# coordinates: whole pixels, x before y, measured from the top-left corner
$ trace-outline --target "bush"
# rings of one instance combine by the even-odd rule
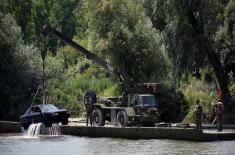
[[[201,104],[203,108],[203,112],[205,113],[206,119],[205,121],[210,121],[212,114],[212,102],[218,100],[215,97],[210,95],[211,91],[214,91],[215,89],[215,84],[211,82],[211,83],[206,82],[206,79],[198,80],[197,80],[193,77],[189,77],[189,78],[188,82],[184,84],[181,88],[182,91],[185,97],[185,99],[190,108],[189,109],[188,115],[185,117],[184,122],[195,122],[195,118],[194,111],[196,100],[199,99]],[[204,71],[205,76],[207,75]]]

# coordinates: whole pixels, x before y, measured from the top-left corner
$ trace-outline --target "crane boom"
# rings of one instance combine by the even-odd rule
[[[126,85],[125,87],[128,87],[127,84],[129,80],[128,79],[124,74],[122,74],[115,68],[110,64],[108,63],[103,59],[94,53],[93,53],[89,51],[85,48],[72,40],[68,38],[50,26],[49,25],[45,25],[41,28],[42,32],[50,34],[56,37],[64,42],[69,45],[76,49],[77,51],[85,55],[88,60],[92,60],[93,61],[98,65],[109,71],[109,73],[116,75],[119,79],[122,84]]]

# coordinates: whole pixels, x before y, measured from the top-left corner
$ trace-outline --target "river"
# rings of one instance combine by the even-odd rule
[[[197,154],[226,154],[230,155],[235,154],[235,141],[227,141],[205,142],[190,142],[186,141],[166,140],[159,140],[155,139],[151,140],[132,140],[112,138],[90,138],[86,137],[64,136],[47,136],[31,137],[27,137],[21,134],[0,134],[0,155],[47,155],[45,154],[54,155],[78,155],[101,154],[103,155],[114,154],[176,154],[184,155]]]

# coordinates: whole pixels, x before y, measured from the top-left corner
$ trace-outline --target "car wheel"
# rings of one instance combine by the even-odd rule
[[[96,109],[92,114],[92,122],[93,126],[97,127],[105,125],[104,124],[104,120],[103,115],[100,109]]]
[[[124,110],[120,110],[117,114],[117,126],[120,127],[126,127],[127,125],[127,115],[125,111]]]
[[[63,125],[67,125],[68,123],[68,119],[64,120],[60,123]]]

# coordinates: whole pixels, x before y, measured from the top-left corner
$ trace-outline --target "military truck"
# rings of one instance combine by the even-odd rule
[[[154,126],[154,124],[158,121],[159,113],[158,115],[157,104],[155,98],[155,96],[150,94],[129,94],[126,96],[122,96],[118,98],[116,97],[101,97],[97,99],[96,103],[94,99],[97,95],[92,92],[88,91],[89,92],[85,93],[85,98],[89,98],[92,102],[94,110],[92,116],[92,122],[93,126],[104,126],[106,121],[110,122],[111,124],[115,124],[119,127],[134,126]],[[154,87],[152,83],[150,87]]]
[[[134,84],[126,74],[119,71],[111,65],[94,53],[89,51],[77,43],[69,39],[65,36],[53,28],[45,24],[41,29],[44,34],[50,34],[56,37],[74,48],[79,52],[85,55],[87,59],[88,59],[94,62],[98,65],[109,71],[110,74],[116,75],[119,79],[121,85],[122,83],[122,88],[124,88],[124,92],[121,97],[112,97],[100,98],[96,99],[96,95],[93,91],[89,91],[85,93],[84,101],[89,99],[90,104],[92,104],[93,109],[92,118],[92,122],[93,126],[104,126],[106,121],[110,122],[117,125],[118,127],[135,126],[153,126],[158,120],[159,114],[157,108],[157,104],[155,98],[152,94],[156,92],[158,84],[154,83],[148,83]]]

